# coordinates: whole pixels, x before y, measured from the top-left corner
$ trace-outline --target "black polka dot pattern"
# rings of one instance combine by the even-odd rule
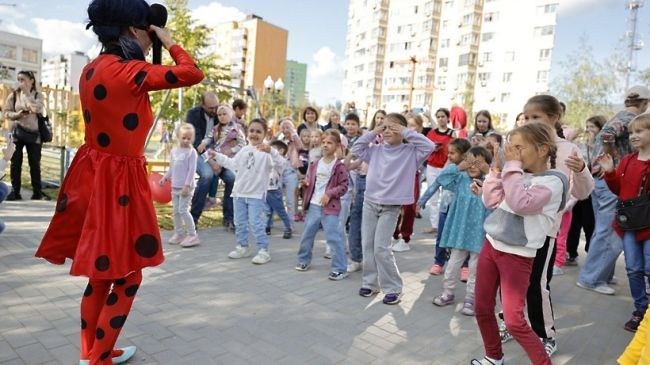
[[[127,316],[126,315],[122,315],[120,316],[116,316],[111,319],[109,323],[110,323],[110,325],[113,329],[117,329],[121,328],[124,324],[126,320]]]
[[[125,284],[126,283],[126,279],[122,278],[120,279],[115,280],[114,284],[120,286]]]
[[[137,284],[130,286],[124,290],[127,297],[131,297],[135,295],[136,294],[138,289],[139,289],[139,285]]]
[[[107,94],[107,90],[105,86],[100,84],[94,88],[94,97],[99,101],[103,100],[106,98]]]
[[[178,79],[174,73],[170,70],[165,74],[165,79],[168,83],[173,84],[177,83],[178,81]]]
[[[65,193],[61,195],[58,202],[57,203],[56,211],[59,212],[64,212],[67,206],[68,198],[67,193],[66,195]]]
[[[127,130],[132,131],[133,131],[138,127],[139,121],[138,115],[135,113],[128,113],[123,119],[123,125]]]
[[[103,272],[108,270],[110,263],[108,256],[104,255],[98,257],[95,262],[95,266],[97,270]]]
[[[123,207],[127,206],[129,202],[129,198],[127,195],[123,195],[119,197],[118,200],[119,205]],[[124,279],[119,279],[122,280]]]
[[[108,147],[110,143],[110,138],[108,135],[108,134],[101,132],[103,133],[99,133],[97,140],[98,144],[102,147]]]
[[[87,323],[82,317],[81,322],[81,329],[86,329],[87,327]]]
[[[89,81],[92,77],[94,72],[94,68],[92,68],[88,70],[86,74],[86,80]]]
[[[135,82],[137,86],[141,86],[141,85],[146,77],[147,76],[147,72],[143,71],[141,71],[137,73],[134,79]]]
[[[141,236],[136,240],[135,247],[136,253],[140,256],[144,258],[151,258],[155,256],[158,251],[159,247],[158,240],[154,236],[147,234]]]
[[[96,330],[96,338],[100,340],[104,338],[105,334],[104,330],[103,329],[98,327]]]
[[[93,291],[93,289],[90,283],[89,283],[86,288],[83,295],[86,297],[92,295]]]
[[[91,118],[89,110],[84,110],[83,115],[85,123],[89,124],[91,120]]]
[[[100,356],[100,360],[105,360],[109,357],[111,353],[110,351],[107,351],[103,353]]]
[[[107,298],[106,305],[110,305],[109,306],[116,304],[118,300],[118,296],[117,294],[113,292],[112,294],[111,292]]]

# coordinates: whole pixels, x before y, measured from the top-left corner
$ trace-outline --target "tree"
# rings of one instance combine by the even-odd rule
[[[622,86],[621,67],[621,52],[615,52],[600,63],[595,59],[591,48],[586,37],[582,36],[580,40],[580,46],[560,63],[564,72],[553,81],[553,94],[567,105],[567,113],[564,119],[566,123],[576,127],[582,127],[586,119],[594,115],[611,115],[613,111],[612,99],[619,103],[615,98],[620,95]]]
[[[152,93],[152,103],[154,111],[158,111],[162,107],[162,116],[165,120],[165,126],[167,130],[172,130],[175,121],[184,119],[185,111],[198,103],[200,99],[200,95],[208,90],[215,91],[215,85],[226,82],[230,79],[227,67],[217,65],[217,55],[207,52],[210,40],[211,30],[204,25],[197,25],[191,17],[187,4],[189,0],[165,0],[169,15],[169,20],[166,26],[170,31],[174,40],[180,44],[194,59],[205,75],[205,80],[200,84],[182,90],[182,110],[179,110],[178,90],[173,90],[166,104],[162,106],[167,90]],[[231,95],[226,89],[217,91],[220,100],[229,100]],[[163,64],[174,64],[168,53],[163,52]]]

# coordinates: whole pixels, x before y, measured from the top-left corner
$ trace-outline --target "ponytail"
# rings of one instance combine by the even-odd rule
[[[564,134],[562,126],[559,120],[558,122],[556,122],[554,126],[556,133],[559,137],[564,139],[566,138]]]

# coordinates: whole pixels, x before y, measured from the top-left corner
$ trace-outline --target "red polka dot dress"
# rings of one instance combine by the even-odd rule
[[[80,79],[80,96],[85,124],[85,143],[79,149],[65,177],[57,200],[56,211],[36,255],[56,264],[63,264],[66,258],[73,259],[70,275],[80,275],[95,279],[118,279],[145,267],[158,265],[164,261],[156,215],[154,210],[145,166],[144,145],[153,120],[148,91],[188,86],[200,82],[204,77],[192,58],[177,44],[169,49],[176,66],[155,65],[139,60],[126,60],[115,54],[103,54],[85,67]]]

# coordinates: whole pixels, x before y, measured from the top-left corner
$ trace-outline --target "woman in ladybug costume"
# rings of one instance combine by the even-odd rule
[[[89,24],[103,46],[101,54],[85,67],[80,78],[80,96],[85,124],[85,144],[79,148],[60,189],[55,214],[36,254],[55,264],[63,264],[66,258],[72,259],[71,275],[88,277],[89,281],[81,301],[81,364],[110,364],[124,362],[134,354],[136,348],[112,349],[124,324],[142,279],[141,268],[160,265],[163,261],[160,236],[145,167],[144,144],[153,121],[148,91],[189,86],[200,82],[204,76],[190,55],[173,42],[167,30],[147,24],[148,4],[143,0],[93,0],[88,7]],[[151,33],[156,35],[175,62],[174,66],[153,65],[144,60],[152,45]]]

